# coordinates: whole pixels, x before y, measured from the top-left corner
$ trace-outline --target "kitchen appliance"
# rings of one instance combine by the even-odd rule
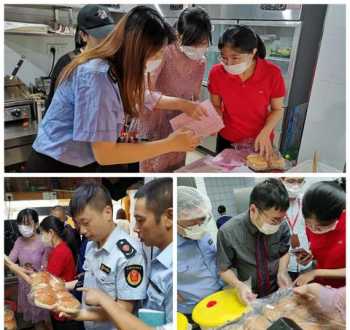
[[[16,75],[18,71],[23,63],[23,56],[17,64],[11,75],[5,77],[5,91],[4,114],[4,121],[5,126],[4,130],[5,146],[5,166],[10,166],[22,163],[26,161],[31,150],[31,146],[35,138],[37,129],[35,107],[35,103],[28,88]]]
[[[267,59],[280,67],[286,84],[287,92],[285,99],[285,112],[283,121],[275,133],[280,150],[284,156],[289,154],[291,160],[297,160],[301,141],[301,137],[306,115],[320,43],[322,37],[324,20],[328,5],[275,4],[229,5],[208,5],[200,4],[209,14],[213,27],[213,43],[209,48],[207,55],[208,62],[204,78],[201,94],[201,99],[208,98],[207,85],[208,73],[211,67],[218,62],[218,40],[227,27],[237,24],[247,25],[251,27],[260,35],[264,42],[267,50]],[[175,23],[181,11],[171,10],[170,5],[161,6],[167,20],[171,24]],[[215,152],[216,137],[210,137],[203,140],[201,147],[206,153]]]

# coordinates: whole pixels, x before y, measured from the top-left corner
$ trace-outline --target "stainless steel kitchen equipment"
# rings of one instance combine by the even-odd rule
[[[5,81],[4,123],[5,155],[5,167],[22,163],[26,161],[30,153],[31,147],[36,135],[37,127],[35,109],[35,104],[30,92],[23,82],[18,78],[16,77],[6,76]]]

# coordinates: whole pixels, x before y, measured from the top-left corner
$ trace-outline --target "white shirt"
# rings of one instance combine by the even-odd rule
[[[294,199],[290,199],[290,206],[287,212],[287,214],[289,221],[287,222],[292,234],[297,234],[300,242],[300,247],[305,249],[306,251],[310,251],[309,244],[306,233],[305,221],[302,212],[302,196],[297,197],[299,198]],[[290,255],[289,266],[288,270],[291,272],[300,272],[305,270],[311,267],[311,263],[305,266],[298,264],[294,255]],[[297,217],[296,222],[294,226],[292,232],[291,224],[293,224],[296,217]],[[292,247],[289,248],[292,249]]]

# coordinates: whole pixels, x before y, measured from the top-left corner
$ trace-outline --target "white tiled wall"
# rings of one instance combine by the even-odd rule
[[[219,205],[224,205],[227,211],[227,215],[237,215],[236,207],[234,199],[233,190],[239,188],[254,186],[256,182],[254,178],[204,178],[207,193],[211,201],[213,209],[213,214],[215,218],[218,218],[219,216],[217,209]]]
[[[27,85],[34,84],[34,79],[43,76],[47,76],[51,68],[52,58],[47,52],[48,44],[59,44],[61,51],[56,53],[56,63],[58,58],[70,51],[74,49],[74,41],[73,37],[54,37],[23,35],[5,34],[4,42],[5,42],[4,48],[5,62],[4,72],[6,76],[11,73],[21,56],[24,55],[25,57],[24,63],[18,72],[18,77]]]
[[[345,151],[346,127],[345,123],[346,95],[345,69],[346,67],[346,10],[344,5],[329,5],[327,11],[320,51],[314,79],[301,146],[298,162],[311,159],[315,151],[319,152],[321,162],[341,170],[343,169],[345,162]]]

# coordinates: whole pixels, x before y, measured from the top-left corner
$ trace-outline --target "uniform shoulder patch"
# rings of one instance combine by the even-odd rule
[[[138,287],[142,282],[143,278],[143,266],[139,265],[129,265],[124,268],[125,278],[128,285],[134,288]]]
[[[136,253],[137,252],[135,248],[125,239],[120,239],[122,240],[118,240],[116,244],[119,249],[127,259],[128,259],[134,256]]]

